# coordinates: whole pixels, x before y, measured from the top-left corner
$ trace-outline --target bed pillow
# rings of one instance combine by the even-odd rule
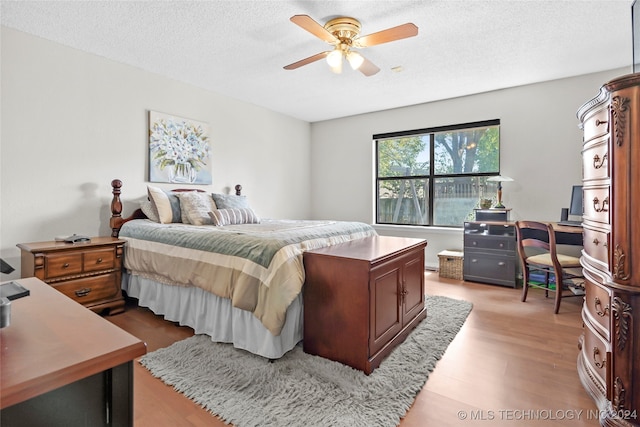
[[[208,213],[212,220],[214,225],[218,226],[242,224],[253,224],[260,223],[260,219],[251,208],[238,208],[234,209],[216,209],[209,212]]]
[[[212,196],[218,209],[241,209],[250,208],[247,197],[246,196],[230,195],[212,193]]]
[[[172,212],[172,223],[178,223],[185,222],[181,212],[180,200],[175,193],[169,191],[169,192],[165,191],[170,203]]]
[[[158,218],[157,222],[164,223],[179,223],[183,222],[188,223],[185,217],[181,214],[180,200],[174,192],[170,191],[166,191],[154,186],[147,186],[149,199],[152,209],[157,212],[154,216]],[[143,211],[148,218],[153,219],[147,213]]]
[[[174,222],[174,216],[173,212],[172,205],[167,194],[161,189],[157,187],[151,186],[147,186],[148,194],[152,207],[160,223],[169,223]]]
[[[192,191],[177,193],[177,195],[180,200],[180,205],[183,215],[185,215],[191,225],[211,225],[213,222],[208,213],[216,208],[210,194],[202,192]]]
[[[160,222],[157,212],[156,212],[152,203],[149,199],[145,199],[140,203],[140,207],[145,216],[152,221],[156,222]]]

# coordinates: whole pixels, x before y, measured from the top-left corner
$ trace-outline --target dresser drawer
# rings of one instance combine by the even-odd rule
[[[116,272],[112,273],[67,281],[53,286],[59,291],[80,303],[84,305],[95,301],[104,300],[111,298],[120,297],[120,290]]]
[[[609,166],[608,137],[603,137],[598,140],[586,145],[583,151],[583,177],[584,181],[603,179],[610,178]]]
[[[481,236],[475,236],[470,234],[464,235],[464,244],[465,248],[474,249],[483,249],[500,250],[511,251],[515,250],[516,244],[515,238],[511,237],[489,236],[485,235]]]
[[[593,323],[593,327],[606,341],[610,341],[611,308],[610,310],[611,295],[610,291],[606,288],[594,282],[588,278],[585,278],[585,290],[584,307],[587,312],[586,315]]]
[[[83,256],[83,266],[85,272],[98,271],[112,269],[115,267],[115,253],[112,247],[107,249],[95,250],[85,252]]]
[[[591,229],[588,227],[583,227],[584,239],[584,251],[590,256],[608,266],[610,241],[610,233]]]
[[[608,107],[596,111],[589,116],[584,120],[583,131],[583,137],[585,142],[589,141],[594,138],[607,134],[609,131],[609,111]]]
[[[583,206],[584,204],[584,214],[582,218],[605,224],[610,224],[610,217],[609,213],[610,209],[610,192],[608,186],[603,186],[599,187],[586,187],[583,189],[584,193]]]
[[[472,251],[465,251],[464,258],[464,279],[504,285],[515,287],[516,258],[508,256],[483,253]]]
[[[78,252],[69,253],[49,254],[45,256],[45,280],[60,277],[81,273],[83,268],[82,253]]]
[[[583,319],[585,324],[584,333],[584,340],[582,346],[582,351],[584,359],[604,390],[606,383],[606,376],[607,368],[606,364],[611,362],[607,361],[607,357],[609,346],[597,332],[592,329],[592,326],[587,319]]]

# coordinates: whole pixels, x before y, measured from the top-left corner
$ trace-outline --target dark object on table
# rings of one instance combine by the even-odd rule
[[[4,274],[8,274],[12,273],[15,269],[10,265],[0,258],[0,272]]]
[[[30,291],[23,286],[16,282],[13,281],[0,285],[0,298],[7,298],[10,300],[14,300],[29,295]]]

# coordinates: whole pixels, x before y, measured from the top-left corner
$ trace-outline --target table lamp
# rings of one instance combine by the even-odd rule
[[[487,181],[491,181],[498,182],[497,197],[497,202],[494,208],[505,208],[505,207],[502,203],[502,182],[506,182],[515,181],[511,178],[506,176],[502,176],[498,175],[499,176],[494,176],[487,179]]]

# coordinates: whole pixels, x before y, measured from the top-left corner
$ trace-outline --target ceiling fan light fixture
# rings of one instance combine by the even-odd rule
[[[361,65],[362,65],[364,61],[364,57],[357,52],[351,51],[346,55],[346,57],[352,69],[355,70],[359,69]]]
[[[328,54],[326,58],[327,62],[332,69],[338,67],[341,69],[343,52],[338,49],[334,50]]]
[[[331,66],[331,70],[336,74],[341,74],[342,72],[342,61],[341,61],[335,66]]]
[[[355,18],[341,16],[330,20],[323,26],[307,15],[295,15],[290,18],[291,22],[325,42],[333,46],[335,50],[321,52],[283,67],[286,70],[293,70],[325,58],[334,73],[341,73],[343,58],[346,58],[352,68],[359,71],[366,76],[372,76],[379,72],[380,68],[364,57],[358,52],[351,52],[351,48],[361,49],[394,41],[416,36],[419,28],[413,23],[408,23],[363,36],[360,35],[361,23]]]

